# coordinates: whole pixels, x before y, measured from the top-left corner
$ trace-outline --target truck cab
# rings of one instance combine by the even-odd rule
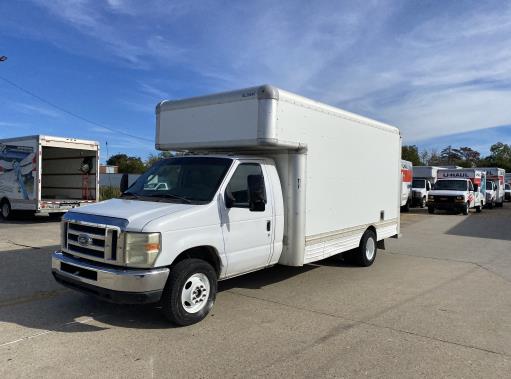
[[[423,208],[427,206],[428,195],[431,190],[432,186],[430,180],[425,178],[414,178],[412,184],[412,204],[421,208]]]

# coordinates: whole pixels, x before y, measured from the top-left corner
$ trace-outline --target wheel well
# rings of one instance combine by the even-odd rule
[[[194,258],[203,260],[211,264],[218,276],[220,276],[221,269],[222,265],[217,251],[214,247],[210,246],[196,246],[198,247],[191,248],[184,251],[178,255],[172,264],[172,266],[186,259]]]
[[[370,226],[366,229],[366,231],[369,230],[373,231],[376,236],[377,236],[377,232],[376,228],[372,225]]]

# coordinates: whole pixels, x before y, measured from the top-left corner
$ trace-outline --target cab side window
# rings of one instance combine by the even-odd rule
[[[263,175],[261,167],[259,164],[251,163],[243,163],[237,167],[235,172],[231,178],[229,183],[226,188],[226,192],[229,197],[233,200],[232,207],[245,208],[249,208],[249,200],[248,177],[252,175]]]
[[[469,189],[469,191],[474,191],[474,187],[472,183],[472,181],[468,181]]]

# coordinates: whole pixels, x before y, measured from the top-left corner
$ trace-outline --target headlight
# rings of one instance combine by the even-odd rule
[[[125,263],[129,266],[135,266],[148,267],[153,265],[161,249],[161,233],[144,233],[126,232],[125,239]]]
[[[464,196],[460,196],[462,195],[458,196],[455,198],[458,200],[464,200]]]

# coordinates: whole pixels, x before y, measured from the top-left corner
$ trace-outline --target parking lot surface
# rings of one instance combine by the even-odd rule
[[[373,266],[366,268],[350,266],[337,257],[299,268],[279,266],[222,282],[214,309],[204,321],[191,327],[177,328],[167,323],[156,306],[120,306],[101,302],[62,287],[53,280],[50,267],[50,253],[58,247],[59,223],[43,218],[30,218],[0,223],[0,377],[276,377],[468,377],[500,378],[511,377],[511,203],[506,203],[505,207],[467,216],[444,214],[428,215],[426,211],[418,209],[402,215],[402,239],[386,241],[386,251],[380,251]]]

